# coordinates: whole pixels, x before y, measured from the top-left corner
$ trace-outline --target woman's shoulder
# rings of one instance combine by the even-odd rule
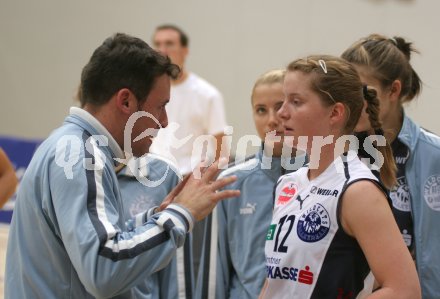
[[[411,149],[411,151],[417,150],[418,151],[428,151],[430,150],[437,154],[440,152],[440,136],[434,133],[429,130],[422,127],[417,124],[412,120],[405,115],[402,127],[398,136],[398,139]]]
[[[238,162],[237,161],[230,163],[226,169],[222,170],[220,174],[219,173],[219,178],[230,176],[234,175],[238,177],[236,183],[244,180],[248,177],[257,172],[260,170],[260,160],[255,156],[249,156],[251,157],[247,157],[244,161]]]
[[[436,152],[440,152],[440,136],[439,136],[432,132],[423,128],[420,128],[419,142],[422,142],[424,145],[429,146],[430,149],[436,151]]]
[[[309,164],[307,163],[301,167],[297,170],[292,172],[287,173],[283,175],[278,179],[278,183],[282,181],[285,181],[294,180],[306,174],[307,174]]]

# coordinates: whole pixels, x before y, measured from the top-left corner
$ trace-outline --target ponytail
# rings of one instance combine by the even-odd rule
[[[389,87],[396,80],[400,80],[402,87],[400,97],[400,103],[408,102],[417,97],[421,93],[422,83],[420,78],[411,65],[410,60],[412,52],[418,53],[411,43],[400,37],[389,38],[378,34],[372,34],[367,37],[360,40],[347,49],[341,57],[358,66],[365,66],[371,69],[371,75],[381,83],[382,87]]]
[[[387,139],[387,134],[385,134],[382,128],[382,125],[379,119],[379,101],[375,90],[364,86],[363,93],[368,105],[366,111],[368,114],[370,123],[374,134],[384,136],[386,140],[386,144],[383,146],[377,146],[378,151],[383,155],[384,159],[384,163],[380,169],[380,179],[382,183],[387,189],[391,189],[392,187],[396,185],[396,174],[397,168],[394,159],[393,153],[390,145],[388,141],[389,139],[389,135]]]
[[[411,56],[411,52],[418,53],[420,52],[412,46],[414,45],[410,42],[407,42],[404,38],[395,36],[392,40],[396,41],[395,46],[401,51],[407,60],[409,65],[410,71],[409,77],[410,79],[407,85],[407,92],[402,102],[406,102],[416,97],[421,91],[422,86],[421,80],[416,71],[412,67],[410,63]]]

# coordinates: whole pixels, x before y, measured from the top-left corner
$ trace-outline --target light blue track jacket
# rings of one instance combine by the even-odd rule
[[[266,275],[265,255],[264,251],[266,236],[272,217],[274,188],[280,176],[291,171],[285,171],[281,166],[281,158],[272,158],[272,163],[268,163],[268,159],[261,148],[257,155],[243,163],[233,166],[222,172],[220,176],[237,175],[237,181],[225,188],[230,189],[237,189],[241,191],[240,197],[223,200],[217,205],[216,212],[218,220],[218,246],[215,241],[216,225],[207,225],[205,232],[205,241],[201,270],[197,283],[197,298],[213,298],[213,290],[217,299],[232,298],[236,299],[257,298],[264,283]],[[298,169],[303,166],[305,161],[305,156],[300,156],[294,161],[288,161]]]
[[[169,193],[179,182],[178,170],[162,159],[153,154],[149,154],[144,158],[129,161],[129,165],[123,168],[117,175],[121,192],[128,227],[135,227],[136,215],[142,215],[142,213],[152,208],[159,206]],[[173,257],[172,261],[163,269],[146,278],[133,292],[136,293],[135,298],[151,299],[173,299],[178,298],[178,285],[176,257]],[[137,176],[145,180],[138,180]]]
[[[165,267],[174,255],[177,247],[183,246],[187,232],[191,230],[194,221],[192,215],[180,205],[172,204],[162,212],[148,217],[152,212],[144,213],[142,222],[132,230],[126,227],[124,216],[124,208],[115,171],[115,157],[122,158],[122,151],[107,130],[92,116],[82,109],[72,108],[71,113],[60,128],[56,130],[38,148],[22,180],[15,207],[9,235],[6,266],[5,299],[36,298],[135,298],[131,288],[139,284],[152,274]]]
[[[398,136],[399,140],[409,148],[409,157],[406,163],[405,173],[411,197],[411,208],[414,224],[415,246],[417,268],[422,288],[422,294],[424,299],[436,299],[440,298],[440,188],[440,137],[429,132],[421,128],[405,115],[403,125]]]

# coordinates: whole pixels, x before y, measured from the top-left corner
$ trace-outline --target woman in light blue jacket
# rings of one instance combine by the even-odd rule
[[[440,137],[435,135],[420,127],[404,114],[403,104],[409,102],[419,94],[421,89],[421,80],[410,64],[410,54],[415,51],[411,44],[400,37],[388,38],[377,34],[373,34],[360,40],[354,44],[343,53],[342,57],[355,65],[363,82],[377,91],[381,109],[379,117],[383,124],[384,131],[391,142],[397,167],[397,184],[390,192],[392,203],[393,212],[404,239],[416,263],[422,288],[423,298],[440,298],[440,255],[438,251],[440,247],[440,235],[438,231],[440,224]]]

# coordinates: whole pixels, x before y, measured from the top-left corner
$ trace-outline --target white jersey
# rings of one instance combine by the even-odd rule
[[[267,234],[265,248],[268,285],[264,298],[296,298],[300,299],[315,298],[360,298],[367,293],[371,293],[373,279],[366,259],[356,240],[345,233],[342,228],[340,221],[340,204],[343,193],[350,184],[360,180],[369,180],[377,182],[376,178],[371,172],[358,158],[354,152],[349,152],[348,155],[337,158],[321,175],[310,181],[308,177],[308,167],[304,167],[294,173],[288,174],[280,178],[275,191],[273,218]]]

